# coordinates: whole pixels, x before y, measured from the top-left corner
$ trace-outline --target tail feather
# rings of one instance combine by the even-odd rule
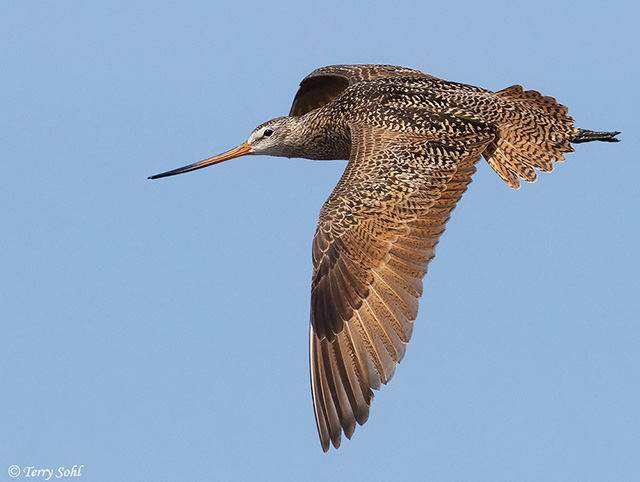
[[[576,143],[580,143],[594,141],[618,142],[621,140],[614,137],[622,132],[617,131],[611,132],[600,132],[582,129],[577,129],[577,134],[569,142]]]
[[[498,175],[513,188],[519,188],[521,179],[533,183],[537,177],[534,169],[546,172],[552,171],[554,162],[564,161],[564,153],[573,152],[571,144],[597,140],[613,142],[619,141],[614,137],[620,132],[596,132],[573,127],[573,119],[569,116],[567,107],[558,103],[554,98],[545,96],[536,91],[523,91],[522,86],[513,86],[495,93],[500,99],[500,118],[495,120],[499,133],[482,154]]]

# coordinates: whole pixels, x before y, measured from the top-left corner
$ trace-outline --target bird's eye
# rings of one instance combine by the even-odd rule
[[[264,133],[263,131],[263,136],[265,137],[270,136],[274,133],[273,132],[271,129],[265,129]]]

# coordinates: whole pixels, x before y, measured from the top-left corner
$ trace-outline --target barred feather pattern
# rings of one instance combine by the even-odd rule
[[[342,432],[350,439],[357,425],[367,421],[374,391],[391,379],[411,337],[422,289],[422,280],[452,212],[470,182],[477,162],[483,155],[498,175],[512,187],[519,187],[519,179],[535,182],[535,170],[548,171],[571,150],[570,140],[610,140],[613,133],[595,133],[574,128],[566,108],[551,98],[516,86],[494,93],[483,88],[447,81],[410,69],[391,66],[362,65],[324,67],[303,80],[290,112],[305,126],[314,130],[300,135],[307,140],[302,157],[317,159],[350,159],[345,172],[321,211],[314,240],[310,336],[310,367],[315,416],[323,450],[340,446]],[[322,128],[341,142],[323,142]]]
[[[322,210],[313,246],[314,265],[310,338],[310,359],[312,388],[317,425],[324,451],[328,450],[330,442],[339,448],[342,431],[350,439],[357,423],[362,424],[367,420],[373,392],[391,379],[410,339],[422,289],[422,280],[453,209],[470,182],[482,148],[493,136],[487,133],[482,144],[473,146],[445,146],[413,137],[402,140],[375,127],[352,126],[352,136],[355,153],[341,180]],[[378,170],[385,165],[394,165],[381,176]],[[357,159],[367,159],[367,166],[360,165]]]
[[[534,169],[546,172],[552,171],[556,162],[564,161],[564,153],[573,152],[573,148],[569,143],[579,130],[573,127],[573,120],[568,114],[568,109],[551,97],[543,96],[538,91],[523,91],[521,86],[516,85],[495,93],[497,97],[506,100],[500,112],[500,119],[497,137],[487,148],[483,154],[487,161],[500,177],[515,190],[520,187],[519,178],[533,183],[538,178]]]

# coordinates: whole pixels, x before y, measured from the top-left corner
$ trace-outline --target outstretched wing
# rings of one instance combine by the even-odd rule
[[[351,159],[340,181],[322,209],[313,244],[313,271],[310,340],[310,366],[312,391],[316,420],[323,449],[327,452],[331,440],[336,449],[340,444],[342,430],[349,439],[357,423],[362,424],[367,420],[374,390],[390,380],[410,338],[422,290],[422,280],[452,211],[470,182],[481,153],[494,136],[487,134],[475,144],[444,143],[370,126],[352,125],[351,129],[352,143]]]
[[[316,70],[304,78],[296,95],[289,116],[299,116],[328,103],[336,97],[348,87],[358,82],[397,76],[436,78],[432,76],[413,69],[402,67],[387,65],[364,64],[360,65],[338,65],[323,67]]]

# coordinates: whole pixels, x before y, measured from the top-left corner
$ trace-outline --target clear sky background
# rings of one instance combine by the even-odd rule
[[[640,481],[640,340],[639,207],[639,7],[636,1],[535,2],[273,1],[105,1],[3,1],[0,27],[0,480],[9,480],[8,467],[54,468],[84,465],[81,481],[277,480],[590,481]],[[307,355],[312,239],[319,211],[346,164],[251,156],[173,178],[151,181],[146,177],[238,146],[261,121],[287,114],[300,79],[317,67],[338,63],[387,63],[409,66],[447,79],[499,90],[516,83],[555,97],[568,107],[580,128],[623,131],[621,144],[585,143],[536,183],[513,192],[484,161],[453,216],[425,280],[424,294],[410,347],[392,382],[376,394],[369,422],[338,450],[323,455],[316,433],[309,386]]]

